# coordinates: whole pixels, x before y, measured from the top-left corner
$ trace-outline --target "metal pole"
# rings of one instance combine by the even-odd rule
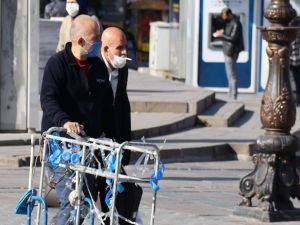
[[[94,225],[94,208],[92,200],[89,198],[85,197],[84,200],[87,204],[88,203],[90,211],[90,225]]]
[[[121,163],[120,157],[120,153],[122,150],[124,145],[128,144],[126,143],[124,143],[117,149],[116,154],[116,161],[115,165],[116,165],[115,171],[115,175],[113,187],[112,200],[111,207],[110,211],[111,209],[110,225],[114,225],[114,217],[115,207],[115,203],[117,192],[118,176],[120,171]]]
[[[30,161],[30,166],[29,177],[28,188],[29,190],[32,189],[32,181],[33,171],[34,155],[34,147],[35,139],[35,135],[31,135],[31,146]]]
[[[37,200],[41,206],[42,204],[43,206],[43,211],[44,219],[44,223],[42,224],[47,225],[48,218],[47,211],[48,210],[47,205],[45,199],[41,196],[32,196],[32,201],[36,201]]]
[[[76,172],[76,186],[77,196],[78,198],[76,202],[75,213],[76,211],[76,225],[80,225],[80,213],[81,197],[83,181],[83,176],[81,172],[77,171]],[[84,146],[83,145],[81,163],[84,167],[85,159],[86,147]],[[86,185],[88,185],[87,183]]]
[[[44,144],[41,159],[41,167],[40,180],[39,185],[38,196],[42,197],[43,184],[45,169],[45,165],[47,146],[47,142],[48,141],[44,140]],[[36,224],[39,225],[40,215],[41,208],[41,204],[39,201],[38,205],[37,214]]]
[[[155,216],[156,206],[157,192],[155,191],[153,192],[152,203],[151,214],[150,221],[150,225],[154,225]],[[157,175],[159,168],[159,160],[160,160],[158,156],[158,154],[156,154],[155,168],[155,172]]]

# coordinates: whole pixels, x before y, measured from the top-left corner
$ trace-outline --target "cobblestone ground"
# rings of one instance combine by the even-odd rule
[[[255,220],[233,216],[231,215],[234,207],[239,201],[238,190],[239,178],[247,173],[252,167],[251,162],[239,161],[228,161],[226,162],[192,163],[186,163],[166,164],[167,169],[164,178],[160,183],[161,189],[158,193],[157,211],[155,221],[155,225],[200,225],[198,224],[213,225],[221,224],[230,225],[260,225],[269,223],[260,223]],[[0,225],[19,225],[26,224],[26,216],[14,215],[15,205],[27,188],[28,182],[28,168],[19,168],[17,169],[0,169],[0,197],[1,201],[0,208]],[[143,198],[140,210],[140,215],[144,222],[144,225],[149,224],[151,190],[148,184],[143,184],[144,190]],[[281,223],[273,223],[271,224],[290,225],[296,225],[300,222],[283,222]],[[37,170],[33,185],[37,187],[39,169]],[[52,217],[56,209],[52,208],[49,211],[49,217]],[[299,201],[295,201],[295,206],[300,207]],[[127,170],[133,171],[133,166]]]

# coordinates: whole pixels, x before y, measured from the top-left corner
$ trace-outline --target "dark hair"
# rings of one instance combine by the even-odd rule
[[[89,13],[88,12],[89,2],[89,0],[76,0],[79,6],[79,11],[78,15],[85,14]]]
[[[225,8],[221,11],[221,15],[233,15],[232,12],[233,11],[229,8]]]

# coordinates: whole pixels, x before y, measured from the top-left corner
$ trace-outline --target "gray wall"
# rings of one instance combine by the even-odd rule
[[[0,131],[4,131],[11,130],[11,131],[20,130],[24,131],[30,128],[34,128],[35,124],[30,120],[30,116],[34,117],[34,106],[33,102],[38,98],[36,94],[34,99],[30,99],[29,95],[34,95],[38,86],[34,84],[38,74],[38,48],[39,44],[38,31],[38,21],[39,6],[38,1],[30,0],[1,0],[1,24],[1,42],[0,40],[1,56],[0,83]],[[30,3],[34,1],[34,5]]]

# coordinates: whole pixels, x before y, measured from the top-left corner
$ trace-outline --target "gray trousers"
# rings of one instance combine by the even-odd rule
[[[229,94],[230,97],[236,99],[237,97],[237,62],[236,64],[238,57],[239,53],[235,53],[231,56],[224,55],[225,57],[225,67],[227,79],[228,80]]]

